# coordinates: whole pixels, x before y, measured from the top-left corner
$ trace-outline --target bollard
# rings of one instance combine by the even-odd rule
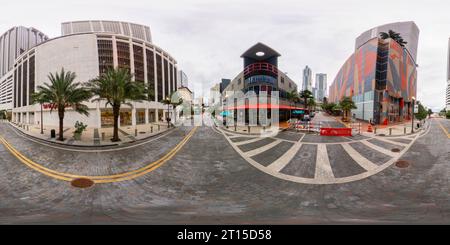
[[[374,134],[376,134],[377,129],[378,128],[374,127]]]
[[[136,129],[135,129],[135,136],[136,138],[138,134],[138,130]]]
[[[151,126],[151,133],[153,133],[153,126]]]
[[[250,135],[250,126],[248,126],[248,132]]]
[[[234,130],[236,133],[237,129],[237,124],[234,124]]]
[[[406,127],[404,127],[404,133],[406,136]]]
[[[160,125],[158,123],[158,131],[160,131]]]
[[[105,132],[102,132],[101,135],[102,141],[105,141]]]
[[[392,128],[389,128],[389,135],[392,135]]]

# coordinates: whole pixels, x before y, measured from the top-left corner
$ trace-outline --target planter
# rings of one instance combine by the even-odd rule
[[[83,134],[79,133],[74,133],[73,139],[74,138],[76,140],[81,140],[81,135]]]

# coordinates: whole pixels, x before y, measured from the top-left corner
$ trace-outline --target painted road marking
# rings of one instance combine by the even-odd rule
[[[243,141],[239,142],[237,142],[234,144],[238,146],[242,145],[256,142],[261,140],[265,138],[260,137],[262,138],[257,138]]]
[[[399,153],[396,153],[385,149],[369,142],[365,140],[364,140],[360,142],[371,148],[384,154],[389,156],[394,157],[399,155]]]
[[[439,120],[435,119],[432,119],[436,121],[437,121],[439,125],[444,132],[446,134],[449,139],[450,137],[450,135],[447,130],[441,123]]]
[[[257,155],[268,150],[269,150],[282,142],[281,140],[275,140],[273,142],[256,149],[246,152],[246,155],[250,157]]]
[[[49,169],[41,165],[34,162],[26,157],[18,151],[2,137],[0,137],[0,142],[18,159],[27,166],[45,175],[59,180],[70,181],[77,178],[87,178],[92,180],[96,183],[107,183],[123,181],[133,179],[139,177],[148,173],[156,169],[172,158],[187,142],[195,133],[198,127],[195,127],[184,137],[174,148],[161,158],[139,169],[119,174],[103,176],[86,176],[64,173]]]
[[[362,167],[366,170],[369,171],[376,169],[378,166],[363,156],[353,148],[347,143],[343,143],[342,146],[349,156]]]
[[[315,178],[319,181],[327,181],[331,179],[334,179],[334,175],[332,170],[327,151],[326,145],[322,144],[319,144],[317,150],[316,164],[315,173]]]
[[[407,144],[395,141],[392,141],[387,138],[379,137],[375,139],[391,144],[400,146],[404,146],[402,147],[409,145]]]

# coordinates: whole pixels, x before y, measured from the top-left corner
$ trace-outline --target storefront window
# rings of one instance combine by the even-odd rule
[[[145,124],[145,110],[136,110],[136,124]]]

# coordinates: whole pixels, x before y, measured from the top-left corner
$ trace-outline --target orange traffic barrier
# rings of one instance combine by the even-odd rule
[[[372,125],[370,124],[368,124],[368,127],[367,132],[373,132]]]

